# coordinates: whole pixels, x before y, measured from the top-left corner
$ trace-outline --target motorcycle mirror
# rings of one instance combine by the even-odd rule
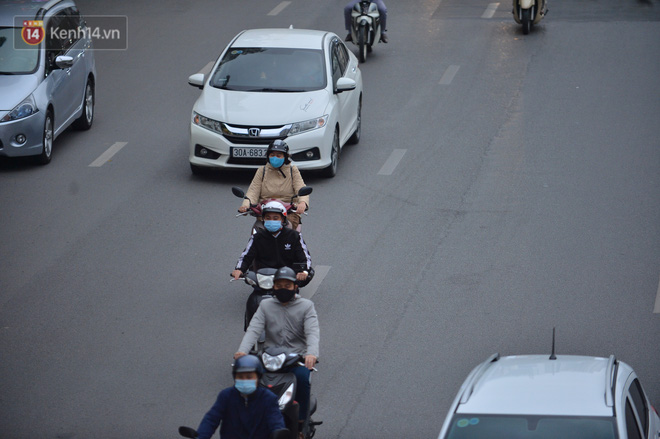
[[[285,428],[283,429],[274,430],[271,435],[271,439],[288,439],[290,434],[289,430]]]
[[[232,193],[237,197],[241,198],[245,198],[245,193],[241,188],[237,187],[232,187]]]
[[[305,196],[311,194],[313,190],[313,188],[308,186],[303,186],[298,192],[298,196]]]
[[[178,430],[178,431],[181,436],[194,439],[198,437],[198,434],[196,430],[190,427],[182,426],[180,426]]]

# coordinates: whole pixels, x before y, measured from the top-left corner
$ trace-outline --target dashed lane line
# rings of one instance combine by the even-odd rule
[[[330,270],[332,266],[327,266],[319,265],[321,266],[314,267],[315,273],[314,277],[306,287],[300,289],[300,293],[302,297],[309,299],[316,293],[321,283]]]
[[[500,4],[501,3],[490,3],[482,15],[481,18],[488,19],[492,18],[494,15]]]
[[[659,283],[656,297],[654,309],[654,313],[656,313],[660,314],[660,281]]]
[[[90,167],[100,167],[108,161],[128,143],[126,142],[116,142],[88,166]]]
[[[389,157],[378,173],[378,175],[391,175],[400,162],[407,150],[405,149],[394,149]]]
[[[290,4],[291,4],[291,1],[283,1],[266,15],[271,16],[276,16]]]
[[[452,82],[460,67],[461,66],[455,65],[450,65],[445,71],[442,76],[439,82],[440,85],[448,85]]]

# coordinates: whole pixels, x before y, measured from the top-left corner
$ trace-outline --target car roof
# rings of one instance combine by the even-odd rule
[[[613,408],[606,403],[606,391],[613,362],[607,358],[580,356],[557,356],[555,360],[550,360],[548,354],[501,357],[480,366],[479,375],[473,375],[473,383],[466,382],[469,388],[456,409],[456,413],[499,414],[598,416],[613,416]]]
[[[41,8],[48,10],[53,7],[53,6],[62,2],[62,0],[33,0],[29,2],[24,2],[6,1],[2,0],[0,3],[0,27],[14,27],[16,24],[15,17],[28,17],[34,19]]]
[[[240,47],[244,48],[253,47],[288,48],[322,49],[324,38],[328,35],[333,35],[332,33],[324,31],[303,29],[283,28],[274,28],[270,29],[253,29],[244,31],[238,35],[232,43],[232,47]]]

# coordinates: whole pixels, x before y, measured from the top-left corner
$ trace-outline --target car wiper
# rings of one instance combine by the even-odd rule
[[[284,89],[278,88],[257,88],[253,89],[249,89],[244,91],[255,92],[298,92],[299,90]]]

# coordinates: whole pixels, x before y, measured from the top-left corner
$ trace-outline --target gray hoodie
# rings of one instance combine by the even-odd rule
[[[272,347],[282,347],[297,354],[319,356],[319,347],[320,333],[316,310],[312,301],[296,295],[290,302],[283,304],[276,299],[268,297],[263,300],[254,315],[239,348],[239,352],[248,353],[254,345],[262,332],[266,330],[265,348]]]

